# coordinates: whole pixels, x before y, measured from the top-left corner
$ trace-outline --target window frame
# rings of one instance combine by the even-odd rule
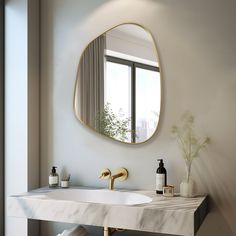
[[[110,62],[119,64],[126,65],[131,67],[131,131],[132,129],[131,136],[131,143],[135,143],[136,141],[136,134],[135,136],[136,130],[136,86],[136,68],[139,68],[147,70],[155,71],[160,73],[160,69],[161,68],[150,65],[125,59],[107,55],[105,55],[105,62]]]

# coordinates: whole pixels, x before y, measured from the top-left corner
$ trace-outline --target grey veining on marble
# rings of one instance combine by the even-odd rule
[[[129,205],[111,205],[96,203],[91,203],[52,199],[47,196],[47,193],[55,190],[47,188],[42,188],[30,192],[9,197],[8,202],[8,216],[21,217],[32,219],[52,221],[74,223],[87,225],[102,226],[142,231],[170,234],[189,236],[194,236],[208,212],[207,196],[203,196],[192,198],[184,198],[177,196],[173,198],[164,197],[155,193],[155,191],[134,191],[137,193],[143,194],[152,198],[152,202],[144,204],[128,206]]]

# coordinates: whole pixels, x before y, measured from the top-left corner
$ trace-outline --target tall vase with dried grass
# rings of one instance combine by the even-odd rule
[[[199,152],[204,148],[210,143],[210,138],[208,137],[201,139],[196,136],[194,122],[194,116],[189,112],[185,112],[182,117],[180,126],[174,125],[172,127],[172,133],[176,138],[179,146],[182,152],[182,155],[184,159],[185,163],[186,171],[186,175],[180,185],[180,195],[184,197],[194,197],[195,193],[195,182],[192,180],[191,175],[191,171],[192,163],[195,158],[199,156]]]

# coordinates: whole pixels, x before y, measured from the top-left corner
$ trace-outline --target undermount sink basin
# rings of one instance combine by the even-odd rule
[[[104,189],[100,190],[74,189],[57,189],[57,190],[50,192],[47,193],[47,197],[57,200],[74,201],[78,202],[97,203],[105,204],[124,205],[134,205],[148,203],[152,201],[153,200],[149,197],[141,194],[130,192],[128,192],[105,190]]]

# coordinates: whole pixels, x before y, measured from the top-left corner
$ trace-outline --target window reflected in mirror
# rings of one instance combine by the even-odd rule
[[[147,141],[155,132],[157,128],[159,120],[161,99],[161,93],[160,70],[157,60],[157,54],[155,45],[150,34],[140,26],[133,24],[125,24],[116,27],[108,31],[91,42],[84,51],[81,57],[78,69],[76,84],[75,88],[74,105],[76,116],[83,124],[91,128],[97,132],[106,136],[125,143],[141,143]]]

